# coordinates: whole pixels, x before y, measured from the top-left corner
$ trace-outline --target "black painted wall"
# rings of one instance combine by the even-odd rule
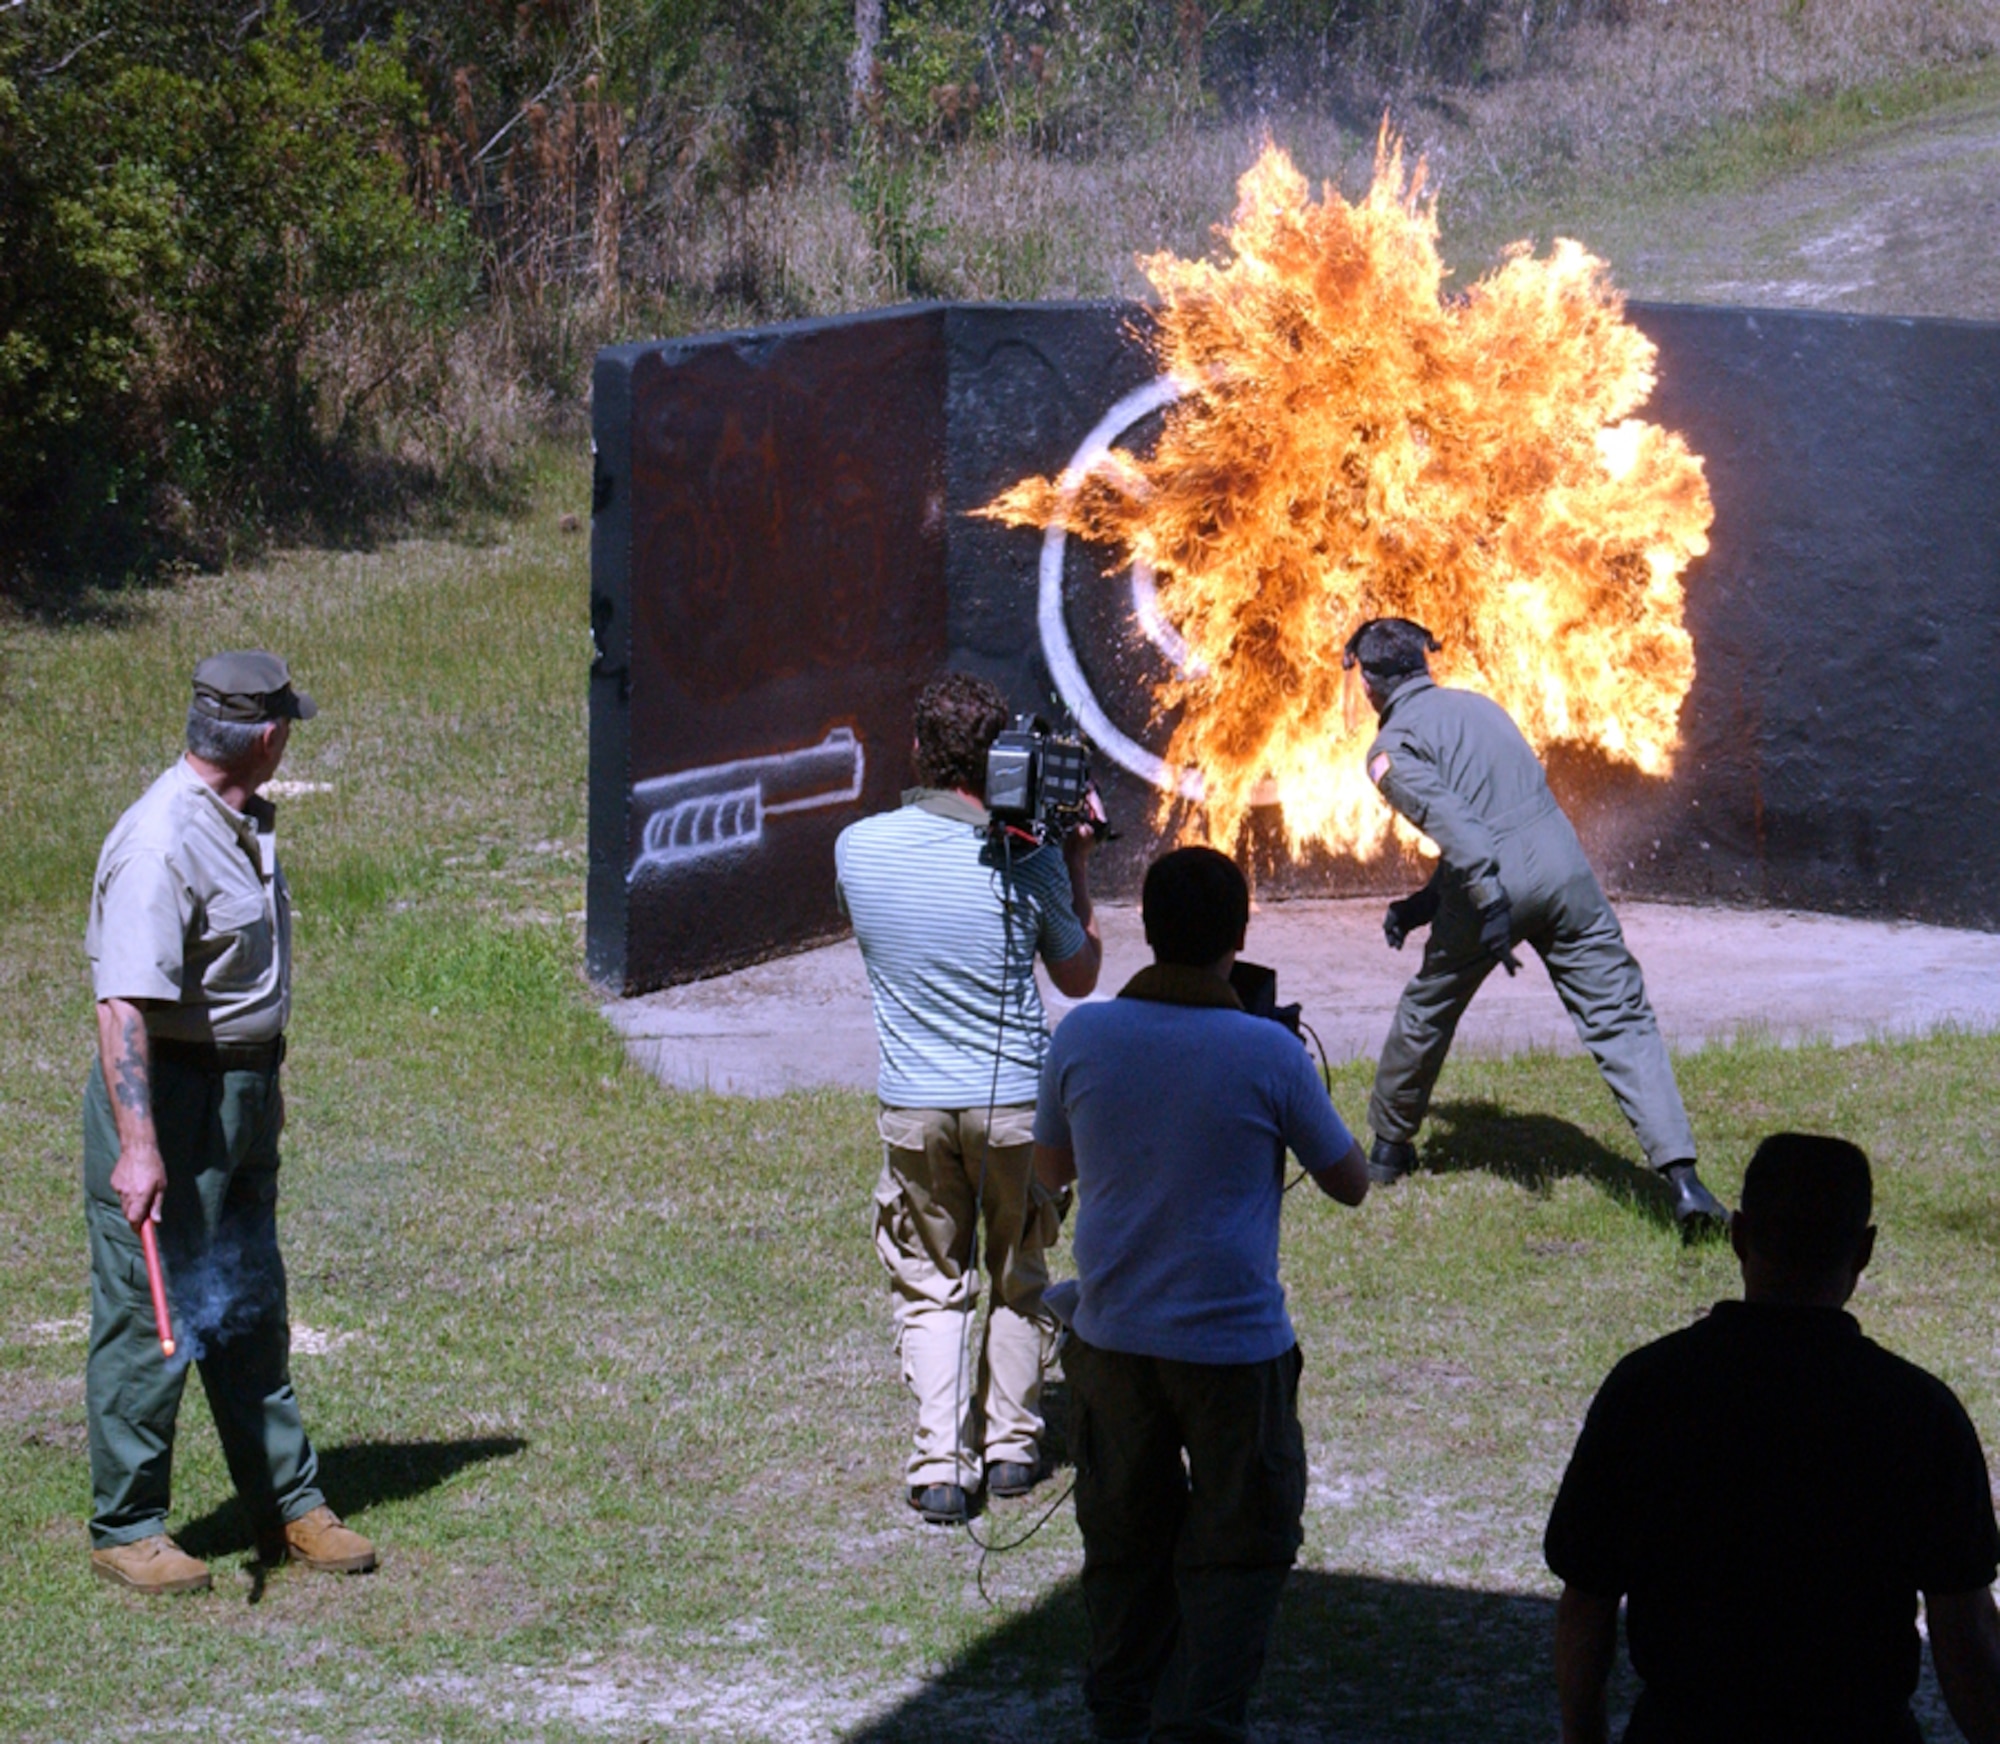
[[[919,311],[601,353],[595,371],[597,479],[592,562],[597,661],[593,669],[587,959],[593,977],[630,991],[718,972],[837,935],[843,924],[833,895],[832,842],[850,818],[894,805],[905,780],[911,699],[944,656],[944,378],[941,316]]]
[[[1682,717],[1685,749],[1666,789],[1592,821],[1608,874],[1637,892],[1911,918],[2000,930],[2000,752],[2000,325],[1677,307],[1634,306],[1632,315],[1661,348],[1660,385],[1646,414],[1682,432],[1705,461],[1716,510],[1711,550],[1688,577],[1688,617],[1699,669]]]
[[[1043,537],[965,514],[1025,474],[1056,472],[1117,401],[1153,377],[1137,307],[1100,305],[936,306],[602,354],[597,373],[598,511],[594,525],[590,968],[629,990],[716,972],[827,937],[840,926],[831,898],[831,838],[850,819],[892,803],[906,776],[909,703],[924,676],[947,659],[996,678],[1020,708],[1050,709],[1054,693],[1036,617]],[[2000,900],[1985,872],[2000,856],[2000,699],[1993,658],[2000,635],[2000,326],[1634,304],[1631,315],[1660,344],[1660,387],[1647,411],[1704,455],[1717,512],[1710,553],[1686,577],[1698,676],[1682,713],[1684,746],[1673,777],[1657,782],[1558,751],[1550,775],[1610,888],[1640,895],[1804,907],[2000,928]],[[1069,540],[1062,567],[1063,617],[1084,681],[1118,731],[1146,747],[1166,742],[1149,700],[1163,661],[1133,627],[1125,587],[1104,580],[1107,555]],[[1269,827],[1248,848],[1267,896],[1397,889],[1414,869],[1318,856],[1297,867],[1277,856]],[[1126,894],[1155,846],[1151,789],[1103,757],[1098,760],[1121,839],[1101,857],[1099,885]],[[855,764],[848,733],[866,773],[851,799],[837,780]],[[662,843],[661,811],[701,839]],[[1141,418],[1121,439],[1142,444],[1153,425]]]

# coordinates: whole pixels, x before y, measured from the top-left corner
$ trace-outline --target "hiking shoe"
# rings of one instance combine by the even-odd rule
[[[1378,1136],[1373,1139],[1368,1162],[1368,1177],[1373,1184],[1392,1185],[1414,1170],[1417,1161],[1414,1145],[1406,1141],[1389,1140]]]
[[[1661,1171],[1673,1195],[1673,1214],[1684,1241],[1690,1244],[1727,1235],[1730,1220],[1730,1212],[1698,1178],[1695,1162],[1689,1160],[1667,1165]]]
[[[103,1579],[144,1593],[170,1593],[209,1590],[213,1580],[206,1564],[184,1552],[163,1532],[123,1544],[92,1550],[90,1560],[93,1573]]]
[[[963,1525],[970,1518],[967,1491],[956,1483],[939,1483],[925,1486],[910,1486],[907,1498],[910,1506],[917,1511],[925,1522],[938,1525]]]
[[[986,1468],[986,1488],[989,1495],[1001,1499],[1011,1499],[1027,1496],[1036,1486],[1043,1476],[1037,1464],[1004,1461],[991,1464]]]
[[[285,1522],[280,1532],[272,1534],[259,1545],[262,1561],[274,1564],[288,1559],[320,1572],[365,1573],[378,1567],[377,1551],[369,1540],[347,1527],[329,1507],[322,1505],[295,1520]]]

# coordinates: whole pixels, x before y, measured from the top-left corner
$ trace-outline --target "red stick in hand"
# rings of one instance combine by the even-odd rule
[[[165,1357],[172,1357],[176,1349],[162,1268],[153,1221],[149,1216],[140,1225],[140,1234],[162,1352]]]

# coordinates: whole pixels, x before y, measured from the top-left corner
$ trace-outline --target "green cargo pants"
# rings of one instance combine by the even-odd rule
[[[1101,1741],[1150,1739],[1157,1744],[1240,1744],[1247,1736],[1247,1707],[1262,1670],[1280,1596],[1302,1539],[1308,1463],[1296,1407],[1302,1359],[1296,1346],[1270,1361],[1244,1364],[1197,1364],[1102,1350],[1071,1334],[1062,1358],[1071,1393],[1076,1518],[1084,1543],[1082,1586],[1092,1638],[1084,1698]]]
[[[1587,870],[1546,894],[1530,893],[1513,907],[1513,937],[1536,950],[1583,1043],[1654,1169],[1696,1158],[1694,1138],[1642,977],[1612,908]],[[1406,985],[1381,1052],[1369,1110],[1370,1129],[1381,1139],[1414,1140],[1460,1019],[1497,961],[1480,950],[1478,915],[1455,893],[1446,896],[1431,927],[1421,967]]]
[[[284,1270],[276,1239],[275,1213],[283,1107],[278,1071],[207,1071],[155,1057],[151,1073],[154,1117],[168,1178],[158,1235],[179,1348],[173,1359],[162,1357],[140,1243],[109,1183],[120,1147],[100,1067],[93,1064],[84,1101],[84,1193],[92,1272],[92,1312],[86,1383],[93,1504],[90,1531],[98,1549],[137,1540],[165,1531],[176,1417],[190,1359],[198,1366],[234,1483],[257,1529],[298,1518],[324,1502],[289,1372],[289,1329]]]

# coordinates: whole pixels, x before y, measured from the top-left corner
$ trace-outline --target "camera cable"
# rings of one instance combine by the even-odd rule
[[[1332,1099],[1332,1087],[1330,1062],[1322,1041],[1315,1029],[1300,1016],[1299,1027],[1311,1040],[1320,1062],[1320,1074],[1330,1100]],[[1307,1172],[1302,1166],[1299,1171],[1282,1189],[1287,1194],[1307,1178]]]
[[[984,1194],[992,1120],[997,1104],[998,1081],[1003,1063],[1009,993],[1015,982],[1014,904],[1017,898],[1012,832],[1003,824],[994,826],[992,838],[999,854],[998,879],[1003,928],[1000,993],[998,1001],[993,1069],[975,1179],[972,1239],[969,1261],[975,1271],[980,1269],[980,1236],[985,1220]],[[976,1586],[989,1609],[998,1605],[985,1583],[989,1558],[1018,1549],[1035,1536],[1069,1497],[1075,1487],[1073,1479],[1021,1534],[1005,1541],[981,1536],[969,1507],[964,1524],[967,1536],[980,1552],[975,1574]],[[963,1422],[968,1403],[963,1392],[967,1365],[962,1352],[955,1377],[954,1422]],[[1017,1001],[1021,1026],[1028,1027],[1026,980],[1034,973],[1032,948],[1022,969],[1023,984]],[[989,1335],[992,1310],[997,1306],[998,1278],[989,1276],[989,1286],[995,1296],[988,1306]],[[967,1338],[974,1337],[974,1318],[968,1315]]]

